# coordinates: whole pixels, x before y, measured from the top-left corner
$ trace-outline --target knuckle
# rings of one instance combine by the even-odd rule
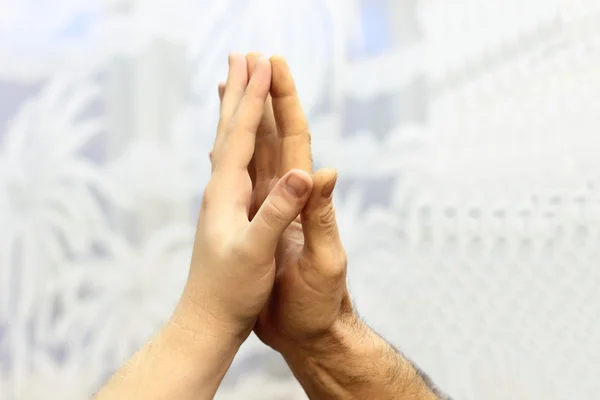
[[[269,263],[269,260],[273,258],[273,254],[266,253],[262,247],[256,245],[250,241],[244,240],[237,240],[228,252],[231,257],[238,262],[250,265],[262,266]]]
[[[288,138],[297,138],[306,141],[307,144],[310,145],[312,141],[311,135],[308,124],[305,120],[298,122],[297,120],[297,125],[290,126],[284,131],[282,135]]]
[[[263,86],[253,82],[253,83],[249,84],[248,89],[246,93],[247,98],[245,99],[248,101],[249,105],[252,109],[260,110],[262,112],[264,109],[264,105],[268,92]]]
[[[337,263],[339,265],[343,272],[345,272],[347,268],[348,262],[348,260],[346,252],[343,250],[342,249],[339,253],[339,257]]]
[[[215,255],[218,260],[226,260],[230,255],[227,249],[225,236],[219,232],[215,232],[211,233],[207,240],[211,253]]]
[[[318,214],[318,222],[320,226],[322,226],[326,234],[331,235],[335,234],[337,227],[336,220],[335,209],[331,203],[327,207],[323,208]]]
[[[217,127],[217,134],[218,136],[227,134],[230,130],[233,123],[233,116],[229,115],[231,113],[227,110],[223,109],[222,108],[219,121]]]
[[[255,122],[261,118],[254,110],[245,108],[247,109],[242,109],[236,114],[231,123],[229,127],[228,132],[230,135],[238,137],[249,134],[254,135],[256,134],[258,122]],[[230,141],[229,145],[233,146],[235,145],[235,141]]]
[[[219,159],[223,158],[223,154],[226,154],[230,149],[232,145],[230,135],[235,129],[237,125],[235,115],[231,120],[227,122],[223,128],[222,132],[222,136],[219,140]]]
[[[219,164],[220,158],[220,151],[215,148],[210,154],[209,158],[211,166],[211,170],[214,172],[217,168]],[[217,146],[220,147],[222,146]]]
[[[271,226],[280,226],[288,221],[287,214],[283,205],[276,201],[269,195],[261,207],[263,208],[265,222]]]
[[[336,253],[336,255],[330,258],[330,260],[327,266],[324,270],[327,277],[335,279],[339,279],[345,275],[347,267],[347,258],[344,250]]]
[[[239,124],[239,116],[236,114],[228,122],[225,128],[225,132],[228,133],[234,131]]]
[[[226,260],[229,255],[227,248],[228,237],[227,233],[217,227],[217,229],[203,229],[201,235],[201,241],[196,240],[194,252],[199,251],[204,254],[204,256],[219,262]]]
[[[212,204],[213,203],[214,195],[213,190],[210,184],[205,188],[205,189],[202,195],[202,208],[205,209],[209,208]]]
[[[255,253],[256,251],[254,247],[250,245],[245,242],[239,242],[231,249],[231,253],[236,260],[244,260],[246,261],[255,259]]]
[[[332,265],[328,268],[324,269],[323,274],[324,279],[331,281],[337,282],[341,280],[345,275],[346,270],[344,269],[346,268],[341,268],[336,264],[337,265]]]
[[[317,270],[322,279],[328,282],[336,282],[340,281],[345,277],[347,268],[347,258],[344,250],[337,251],[333,249],[327,249],[326,251],[318,252],[311,257],[310,258],[309,263],[313,265],[313,268]]]

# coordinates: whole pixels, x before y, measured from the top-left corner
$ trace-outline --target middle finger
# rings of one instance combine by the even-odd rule
[[[257,183],[262,183],[271,181],[275,177],[279,160],[279,146],[277,134],[277,129],[273,109],[271,96],[268,96],[265,103],[263,116],[257,131],[255,149],[253,156],[253,163],[255,178]],[[252,71],[260,54],[258,53],[248,53],[247,57],[248,69]]]
[[[272,72],[271,94],[272,98],[274,115],[280,140],[280,159],[278,175],[283,175],[292,169],[300,169],[312,173],[311,138],[307,119],[301,106],[294,81],[287,63],[283,57],[275,56],[271,58]]]

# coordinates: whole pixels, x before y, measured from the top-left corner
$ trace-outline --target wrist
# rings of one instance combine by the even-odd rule
[[[337,319],[328,330],[321,335],[301,342],[285,343],[279,350],[285,360],[293,371],[296,369],[309,369],[314,370],[327,369],[327,364],[340,362],[347,363],[355,357],[360,357],[361,352],[364,355],[367,348],[363,346],[363,342],[366,338],[368,327],[354,313]],[[373,342],[367,342],[370,353]]]
[[[198,346],[198,342],[209,343],[220,348],[234,348],[236,351],[247,338],[248,334],[235,325],[221,318],[214,312],[209,311],[204,307],[197,306],[185,297],[182,297],[167,325],[169,330],[176,332],[177,336],[185,343],[195,347]]]
[[[305,358],[322,357],[343,352],[353,352],[356,345],[357,339],[362,338],[370,330],[353,311],[349,313],[339,316],[326,331],[302,340],[287,341],[281,344],[277,350],[286,358],[290,357],[297,358],[301,357]]]
[[[229,368],[243,341],[240,337],[227,329],[223,325],[184,307],[180,304],[159,335],[161,344],[173,357],[177,357],[182,364],[186,366],[186,375],[191,384],[198,385],[198,393],[202,393],[207,388],[218,387],[224,375]]]
[[[382,399],[397,399],[401,398],[422,399],[437,399],[427,387],[412,364],[376,333],[360,320],[358,316],[354,315],[350,318],[340,319],[332,327],[328,335],[303,346],[288,346],[282,354],[294,374],[311,398],[363,398],[369,394]]]
[[[345,318],[341,318],[334,323],[328,333],[317,339],[294,346],[287,346],[282,354],[288,365],[311,399],[316,398],[346,399],[362,398],[372,386],[379,387],[381,378],[388,375],[389,363],[387,355],[389,351],[389,346],[354,314]],[[394,372],[404,373],[398,369],[399,365],[394,362]]]
[[[188,282],[174,313],[171,319],[173,323],[179,325],[179,328],[188,331],[197,337],[206,338],[212,338],[221,341],[231,343],[236,343],[240,346],[247,338],[251,332],[255,321],[239,321],[228,314],[214,297],[210,296],[199,296],[200,293],[207,294],[208,290],[203,290],[199,288],[190,286]]]

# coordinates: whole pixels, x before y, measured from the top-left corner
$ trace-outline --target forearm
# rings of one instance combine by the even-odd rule
[[[333,399],[367,399],[372,398],[384,400],[440,400],[446,398],[437,391],[425,376],[397,351],[363,323],[357,320],[341,322],[329,336],[308,349],[289,348],[284,357],[311,400]]]
[[[181,324],[176,314],[163,329],[114,375],[96,397],[95,400],[125,400],[146,399],[157,400],[168,399],[195,400],[212,399],[222,379],[230,365],[241,343],[237,340],[211,332],[210,327],[203,327],[203,332],[194,331]]]

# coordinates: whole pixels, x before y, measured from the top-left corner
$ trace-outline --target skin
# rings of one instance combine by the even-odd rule
[[[330,168],[312,172],[309,128],[289,69],[283,57],[272,57],[270,61],[258,54],[230,55],[228,81],[218,89],[221,99],[220,120],[211,157],[212,177],[204,192],[188,280],[177,309],[164,328],[119,371],[98,394],[96,399],[211,399],[240,346],[253,329],[262,341],[281,353],[311,399],[439,399],[444,398],[414,366],[359,319],[352,307],[346,284],[346,255],[339,237],[332,198],[338,173]]]
[[[428,377],[416,368],[396,350],[361,321],[353,309],[346,283],[347,260],[337,227],[333,202],[333,193],[337,179],[336,170],[321,169],[313,173],[312,166],[310,132],[289,67],[282,57],[271,57],[272,77],[270,92],[256,138],[256,145],[249,171],[254,183],[254,191],[250,208],[250,215],[259,208],[280,177],[292,170],[299,169],[311,173],[314,184],[311,195],[299,218],[295,219],[283,233],[277,247],[275,284],[269,302],[259,315],[254,331],[263,342],[281,353],[311,399],[361,399],[368,396],[380,399],[436,399],[444,397],[433,386]],[[247,57],[250,72],[261,55],[250,52]],[[220,84],[219,93],[223,103],[227,95],[227,88]]]
[[[263,342],[280,351],[286,346],[310,340],[327,333],[341,313],[343,307],[350,311],[350,299],[345,285],[346,269],[346,254],[338,233],[332,197],[338,174],[334,169],[321,169],[312,174],[312,164],[309,126],[299,100],[294,82],[285,60],[280,57],[271,57],[272,79],[270,92],[256,138],[256,144],[250,171],[255,181],[249,216],[259,209],[279,178],[292,170],[298,169],[311,173],[314,184],[311,195],[299,218],[295,219],[282,234],[277,248],[276,259],[277,272],[274,289],[268,304],[260,313],[254,331]],[[251,52],[247,57],[249,70],[253,69],[260,54]],[[220,94],[226,96],[225,85],[220,85]]]

